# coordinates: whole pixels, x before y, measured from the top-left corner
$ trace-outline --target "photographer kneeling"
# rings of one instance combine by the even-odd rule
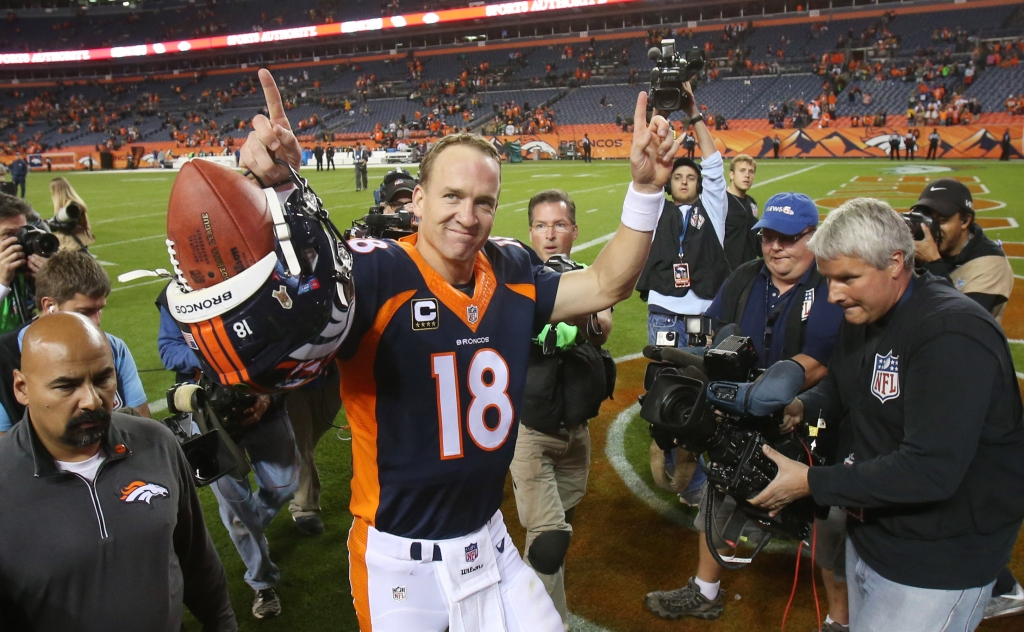
[[[251,610],[254,617],[260,619],[277,616],[281,611],[281,601],[275,589],[280,577],[280,571],[270,558],[269,547],[264,531],[280,510],[292,497],[299,484],[299,455],[283,396],[256,395],[250,407],[221,420],[230,436],[241,450],[247,453],[259,491],[252,492],[247,475],[242,482],[230,476],[219,477],[211,486],[218,501],[220,517],[246,568],[244,578],[255,594]],[[165,288],[158,297],[157,304],[160,312],[159,353],[165,367],[176,372],[178,381],[197,381],[203,367],[168,310]]]
[[[818,210],[809,197],[797,193],[781,193],[767,201],[761,220],[752,227],[761,231],[763,260],[754,260],[741,265],[727,279],[707,312],[719,331],[725,324],[738,324],[743,334],[751,336],[760,369],[766,368],[785,358],[799,363],[805,370],[804,389],[812,386],[825,376],[842,317],[842,310],[828,303],[827,282],[816,269],[814,257],[806,245],[818,225]],[[702,535],[699,544],[699,563],[696,576],[680,589],[648,593],[646,606],[661,618],[676,619],[687,616],[703,619],[718,619],[726,603],[719,587],[722,570]],[[699,532],[704,533],[708,493],[715,494],[715,543],[720,551],[731,548],[748,526],[747,520],[731,498],[710,489],[706,481],[702,491],[703,497],[695,524]],[[824,568],[832,618],[823,630],[843,630],[846,622],[845,599],[832,599],[835,594],[842,595],[831,580],[835,551],[823,550],[818,558]],[[842,534],[831,533],[835,537],[819,538],[823,548],[838,548]],[[781,431],[790,433],[796,425],[788,419]]]
[[[826,379],[791,402],[786,415],[807,420],[822,419],[841,426],[838,455],[845,455],[841,464],[809,467],[767,449],[763,452],[778,465],[778,475],[751,503],[775,514],[791,502],[810,495],[818,505],[844,507],[848,513],[847,562],[851,628],[854,632],[974,630],[980,622],[995,579],[1008,560],[1024,519],[1024,418],[1019,388],[1007,339],[993,317],[977,303],[929,273],[918,277],[913,270],[914,243],[903,219],[884,202],[863,198],[848,202],[829,215],[810,242],[822,274],[829,279],[830,300],[846,312]]]

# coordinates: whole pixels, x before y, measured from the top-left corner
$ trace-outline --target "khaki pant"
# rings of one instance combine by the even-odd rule
[[[652,440],[650,448],[650,463],[653,480],[658,487],[679,494],[686,490],[698,466],[696,458],[690,452],[678,447],[674,449],[674,464],[666,469],[665,458],[665,452]]]
[[[341,407],[340,390],[339,385],[340,375],[338,371],[331,371],[325,375],[319,385],[290,391],[286,397],[286,406],[292,425],[300,459],[299,483],[289,507],[293,519],[317,514],[320,510],[321,485],[314,458],[314,451],[318,441],[332,425]]]
[[[529,564],[528,553],[533,540],[541,533],[549,531],[564,531],[572,533],[572,527],[566,520],[566,513],[577,505],[585,494],[590,462],[591,441],[588,426],[585,424],[549,434],[520,425],[514,457],[510,468],[520,522],[527,530],[524,560]],[[558,572],[552,575],[538,574],[568,630],[567,607],[564,586],[564,563]]]

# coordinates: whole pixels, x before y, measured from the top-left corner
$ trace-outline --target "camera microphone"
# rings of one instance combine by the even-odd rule
[[[662,54],[661,50],[656,47],[653,47],[648,50],[648,58],[653,61],[656,61],[662,58]]]
[[[669,362],[680,368],[694,368],[702,374],[706,375],[706,369],[703,357],[675,348],[665,348],[661,350],[661,354],[664,361]],[[705,376],[704,381],[708,381]]]
[[[194,413],[201,407],[201,403],[197,401],[196,395],[202,392],[202,388],[196,384],[182,384],[174,387],[168,395],[169,410],[174,414],[181,413]]]
[[[712,382],[708,389],[708,400],[717,408],[728,413],[758,417],[768,416],[780,410],[790,403],[801,392],[805,379],[805,371],[802,365],[792,360],[783,360],[769,367],[757,381],[745,383],[725,382]]]

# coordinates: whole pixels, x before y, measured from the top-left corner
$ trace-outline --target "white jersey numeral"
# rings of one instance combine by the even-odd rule
[[[483,450],[492,451],[501,447],[508,438],[514,418],[514,410],[508,392],[510,377],[508,365],[497,351],[485,348],[478,351],[471,361],[467,375],[468,389],[472,397],[467,410],[466,428],[472,441]],[[431,358],[432,373],[436,381],[440,443],[440,457],[444,460],[463,457],[461,412],[455,353],[433,354]],[[485,420],[485,411],[492,408],[497,411],[497,422],[492,429]]]

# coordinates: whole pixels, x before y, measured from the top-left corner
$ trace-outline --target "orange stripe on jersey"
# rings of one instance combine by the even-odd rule
[[[374,377],[374,366],[379,342],[384,330],[398,309],[415,295],[416,290],[410,290],[392,297],[380,307],[372,328],[364,335],[354,356],[348,360],[338,360],[341,371],[341,397],[346,409],[347,419],[351,428],[353,469],[352,487],[350,510],[354,517],[365,520],[370,526],[374,525],[380,494],[380,487],[377,464],[377,452],[376,383]]]
[[[536,302],[536,286],[533,284],[506,284],[506,287],[514,292],[526,297],[535,302]]]
[[[212,327],[209,322],[202,322],[197,325],[193,325],[193,335],[204,357],[215,371],[218,375],[219,381],[223,382],[227,382],[227,375],[232,372],[232,368],[224,355],[220,350],[220,346]]]
[[[368,524],[359,518],[355,518],[348,537],[349,568],[349,576],[354,605],[361,632],[372,632],[372,626],[369,605],[368,572],[365,559],[368,540]]]
[[[490,262],[482,251],[477,254],[474,264],[475,289],[472,298],[456,289],[426,262],[415,247],[418,235],[410,235],[397,243],[408,254],[419,270],[430,291],[455,314],[474,334],[483,319],[491,298],[497,288],[497,282]],[[475,316],[471,316],[471,307],[476,307]]]

